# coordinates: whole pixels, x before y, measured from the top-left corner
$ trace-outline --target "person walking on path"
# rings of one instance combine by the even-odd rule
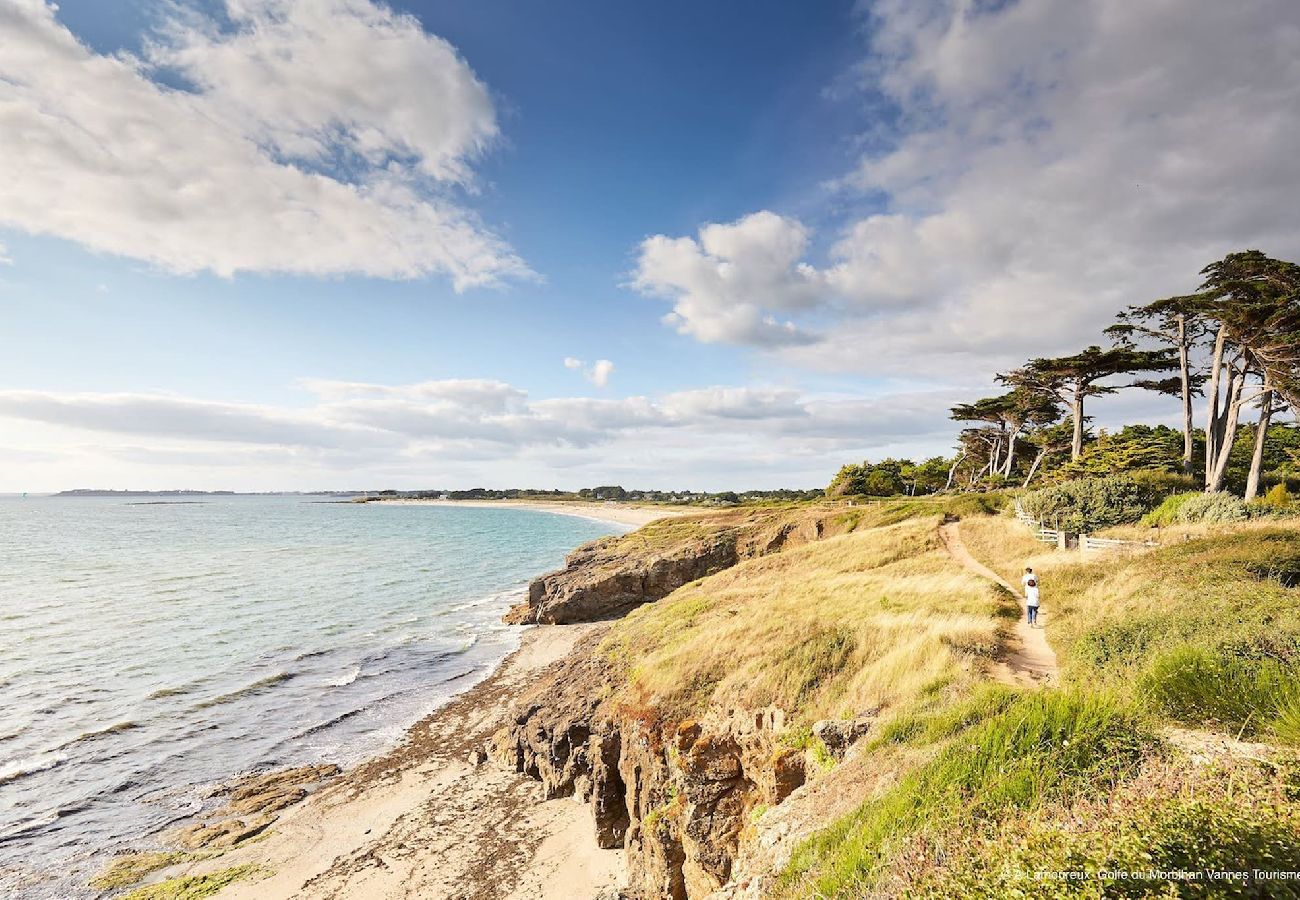
[[[1025,587],[1025,595],[1028,624],[1032,626],[1036,625],[1039,609],[1040,597],[1037,576],[1028,568],[1023,582]]]

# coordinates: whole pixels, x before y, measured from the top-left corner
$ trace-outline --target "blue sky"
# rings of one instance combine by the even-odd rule
[[[1029,0],[985,7],[950,2],[645,4],[255,0],[198,3],[0,0],[0,185],[0,329],[0,490],[50,490],[76,486],[245,488],[624,483],[722,488],[822,485],[844,460],[948,451],[947,406],[988,389],[992,373],[1025,357],[1088,344],[1118,306],[1187,288],[1204,262],[1241,245],[1294,256],[1300,222],[1269,184],[1293,175],[1295,123],[1278,114],[1300,94],[1291,48],[1300,17],[1289,3],[1257,0],[1232,16],[1198,3],[1170,29],[1176,3],[1127,12],[1113,2]],[[1239,116],[1261,135],[1247,160],[1202,129]],[[1197,49],[1250,46],[1254,65],[1189,65]],[[1133,414],[1137,400],[1121,398],[1102,418]]]

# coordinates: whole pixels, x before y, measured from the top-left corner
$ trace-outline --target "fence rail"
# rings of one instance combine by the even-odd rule
[[[1080,550],[1084,553],[1091,553],[1118,550],[1134,550],[1158,546],[1154,540],[1140,541],[1100,538],[1084,534],[1080,536]]]

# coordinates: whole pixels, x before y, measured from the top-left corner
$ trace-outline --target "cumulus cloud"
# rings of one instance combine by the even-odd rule
[[[728,224],[708,224],[699,230],[698,238],[655,235],[643,240],[631,285],[644,294],[670,299],[673,308],[663,321],[681,332],[706,343],[723,342],[775,347],[810,343],[815,338],[777,315],[815,306],[823,290],[822,275],[801,260],[808,246],[809,232],[799,221],[764,210]]]
[[[782,344],[765,329],[730,324],[762,321],[757,309],[817,309],[835,324],[815,346],[784,347],[786,362],[868,372],[914,371],[920,358],[928,371],[995,370],[1034,354],[1068,351],[1095,340],[1118,308],[1194,288],[1200,267],[1230,251],[1251,247],[1291,259],[1300,254],[1300,213],[1282,186],[1300,184],[1300,7],[1289,0],[1246,0],[1231,4],[1114,0],[1019,0],[995,5],[956,0],[878,0],[867,7],[871,45],[862,67],[865,91],[893,108],[896,131],[841,181],[840,204],[859,196],[868,209],[835,234],[815,270],[793,267],[805,248],[797,241],[759,261],[718,257],[692,238],[654,237],[642,245],[637,284],[683,301],[676,327],[698,338],[769,347]],[[766,212],[789,235],[806,235],[799,224]],[[729,291],[717,286],[744,283],[745,290]],[[788,302],[791,279],[802,289]]]
[[[355,273],[394,279],[444,274],[458,290],[530,274],[524,262],[463,205],[474,162],[498,135],[490,93],[451,44],[424,31],[415,19],[368,0],[226,0],[222,23],[193,11],[173,13],[139,55],[95,53],[58,21],[55,6],[45,0],[11,0],[0,12],[0,224],[69,239],[99,251],[135,258],[177,273],[284,272],[320,276]]]
[[[589,366],[582,360],[572,357],[566,357],[563,362],[564,366],[569,369],[582,372],[584,378],[596,386],[602,388],[607,386],[610,378],[616,368],[614,363],[607,359],[599,359]]]
[[[565,469],[571,488],[622,471],[640,484],[681,485],[686,472],[710,476],[710,487],[820,485],[845,460],[948,440],[933,425],[953,399],[947,392],[915,392],[869,398],[834,394],[807,394],[787,388],[718,386],[652,396],[531,398],[525,391],[499,381],[465,379],[391,385],[316,379],[300,382],[313,398],[304,408],[245,404],[148,393],[80,393],[22,390],[0,390],[0,429],[31,441],[6,448],[10,459],[21,463],[5,471],[0,489],[30,489],[34,471],[65,487],[72,472],[89,484],[121,484],[105,472],[135,472],[130,484],[163,486],[160,472],[178,472],[192,486],[209,465],[222,468],[219,486],[303,487],[307,473],[322,478],[315,486],[340,486],[343,472],[355,487],[370,478],[400,477],[407,486],[519,485],[528,476],[550,482],[556,469]],[[31,451],[60,454],[58,465],[20,456]],[[733,464],[714,473],[713,464],[726,456]]]

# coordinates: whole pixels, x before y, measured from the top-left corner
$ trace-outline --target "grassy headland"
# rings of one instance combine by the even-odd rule
[[[1039,572],[1044,588],[1044,622],[1062,666],[1060,685],[1027,692],[955,677],[944,691],[900,693],[867,749],[874,765],[890,768],[891,786],[804,842],[792,856],[779,885],[782,896],[1206,896],[1295,896],[1295,883],[1215,884],[1138,879],[1119,886],[1094,877],[1101,870],[1296,869],[1300,859],[1300,771],[1291,748],[1300,742],[1300,615],[1297,611],[1300,534],[1292,527],[1221,526],[1217,535],[1134,554],[1093,558],[1048,551],[1010,516],[967,516],[961,525],[964,543],[987,565],[1013,580],[1028,561]],[[1176,748],[1165,738],[1190,729],[1193,738],[1235,747],[1238,737],[1265,742],[1268,747],[1216,754],[1209,765]],[[1093,879],[1081,883],[1035,878],[1035,871],[1092,871]]]

